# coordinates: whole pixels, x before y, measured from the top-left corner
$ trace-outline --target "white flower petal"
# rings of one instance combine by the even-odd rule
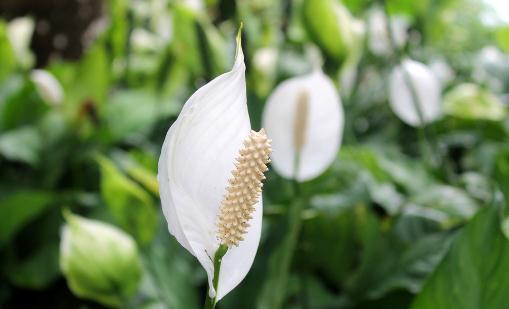
[[[44,70],[36,69],[31,72],[30,77],[33,83],[34,83],[39,94],[45,101],[53,105],[58,105],[62,103],[63,99],[63,91],[62,87],[57,79],[49,72]]]
[[[410,86],[406,81],[403,68],[412,82],[415,88],[423,118],[425,124],[433,121],[437,119],[442,115],[441,104],[440,83],[436,77],[429,68],[422,63],[407,59],[402,62],[402,65],[396,67],[391,74],[389,87],[390,105],[395,114],[403,121],[409,125],[414,127],[422,125],[416,110]]]
[[[33,57],[30,50],[30,42],[34,31],[35,25],[33,18],[29,17],[19,17],[12,20],[8,23],[7,29],[7,33],[12,46],[17,58],[19,62],[27,67],[31,65],[33,61]]]
[[[284,82],[277,87],[267,101],[263,114],[263,126],[272,140],[272,165],[278,173],[287,178],[294,178],[294,162],[296,154],[294,143],[296,111],[300,95],[307,95],[308,99],[307,125],[305,126],[304,143],[302,147],[300,158],[300,168],[295,178],[300,181],[309,180],[319,175],[327,169],[334,159],[341,143],[344,121],[344,114],[339,95],[331,80],[319,70],[310,74],[290,79]]]
[[[250,227],[247,233],[244,237],[244,241],[241,242],[238,247],[231,247],[223,258],[222,265],[221,265],[217,298],[218,302],[222,298],[240,283],[246,275],[250,269],[254,260],[260,239],[262,222],[263,209],[261,196],[260,200],[255,207],[256,209],[252,216],[254,217],[249,221]]]
[[[382,8],[376,7],[368,12],[368,36],[369,34],[368,46],[370,50],[374,55],[381,56],[387,56],[393,53],[389,35],[387,31],[387,18]],[[395,43],[398,47],[402,47],[407,40],[407,36],[408,22],[403,16],[393,16],[391,19],[391,26],[394,36]]]
[[[227,187],[227,183],[244,140],[248,137],[251,127],[247,108],[245,74],[243,53],[238,43],[236,60],[232,70],[216,78],[196,91],[185,104],[178,118],[167,133],[159,162],[159,181],[163,211],[168,223],[169,230],[184,247],[197,258],[207,272],[210,286],[213,278],[213,258],[219,244],[217,238],[217,220],[221,203]],[[241,242],[238,247],[231,248],[223,259],[218,297],[222,297],[239,283],[247,273],[256,253],[261,227],[261,203],[257,206],[260,213],[253,219],[245,241]]]

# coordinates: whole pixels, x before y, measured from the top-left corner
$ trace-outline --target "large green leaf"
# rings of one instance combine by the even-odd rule
[[[277,246],[273,250],[269,258],[265,281],[260,295],[257,300],[257,308],[263,309],[266,308],[274,308],[272,309],[282,308],[287,295],[287,288],[290,269],[301,228],[302,222],[301,215],[304,204],[302,200],[298,200],[290,206],[283,225],[284,229],[277,234],[282,235],[277,242]]]
[[[346,283],[347,296],[353,301],[357,301],[365,299],[378,299],[391,292],[403,289],[413,293],[418,292],[427,276],[433,271],[448,247],[451,234],[446,232],[441,232],[437,223],[429,220],[409,215],[404,215],[396,219],[393,225],[389,229],[388,222],[380,221],[373,213],[364,207],[358,206],[356,210],[357,216],[355,224],[362,249],[361,261],[359,266]]]
[[[52,193],[28,190],[22,191],[20,190],[5,197],[0,200],[0,246],[1,246],[8,242],[24,225],[28,223],[47,209],[50,205],[53,199]]]
[[[16,66],[16,61],[15,56],[7,35],[6,27],[5,23],[0,21],[0,57],[1,61],[0,70],[0,82],[3,82],[6,76],[14,70]]]
[[[40,136],[34,128],[30,127],[23,127],[18,129],[12,130],[5,133],[0,136],[0,155],[10,160],[33,164],[38,163],[39,157],[38,157],[42,141]]]
[[[131,234],[140,244],[145,245],[151,241],[154,235],[157,221],[157,214],[155,206],[150,194],[137,184],[128,178],[118,170],[114,163],[104,157],[99,157],[98,160],[101,167],[101,194],[105,202],[119,225]]]
[[[412,309],[425,309],[429,308],[436,309],[446,308],[479,309],[483,308],[496,309],[505,309],[509,303],[509,254],[509,241],[503,234],[500,227],[500,207],[492,205],[486,207],[470,222],[466,226],[454,242],[450,250],[426,284],[423,290],[412,305]]]

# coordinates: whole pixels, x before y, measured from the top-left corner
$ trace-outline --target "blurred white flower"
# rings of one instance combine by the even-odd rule
[[[161,39],[156,35],[142,28],[135,28],[132,32],[130,37],[130,41],[134,49],[138,51],[157,51],[162,47],[163,43]]]
[[[264,47],[266,48],[261,48],[256,51],[253,58],[253,62],[256,69],[266,74],[274,71],[276,67],[276,63],[278,55],[278,49],[273,47]]]
[[[312,73],[285,81],[276,88],[267,101],[263,114],[262,124],[273,141],[273,153],[271,157],[274,167],[278,173],[287,178],[294,178],[300,181],[305,181],[313,178],[324,172],[333,161],[340,147],[344,123],[344,117],[342,105],[338,92],[330,79],[321,70],[317,70]]]
[[[378,7],[375,7],[368,12],[368,46],[372,53],[378,56],[386,56],[393,53],[389,34],[387,30],[387,19],[382,9]],[[395,43],[397,47],[402,47],[408,39],[407,31],[408,27],[408,23],[406,19],[401,16],[395,16],[391,18],[391,26],[394,36]]]
[[[441,93],[440,84],[437,78],[427,66],[419,62],[408,59],[404,59],[401,64],[394,68],[391,74],[389,84],[389,102],[392,109],[397,116],[404,122],[411,126],[417,127],[431,122],[442,116],[441,103]],[[417,101],[415,103],[412,89],[414,88]],[[423,119],[421,121],[418,109],[415,107],[419,107]],[[408,82],[412,83],[411,86]]]
[[[238,236],[244,240],[230,247],[222,259],[217,294],[213,287],[214,268],[213,261],[220,244],[227,244],[222,223],[228,221],[221,212],[232,200],[228,198],[228,194],[243,186],[237,182],[237,176],[252,173],[245,170],[237,171],[245,162],[245,156],[251,156],[253,142],[259,151],[267,150],[264,132],[252,133],[247,107],[244,57],[238,37],[236,59],[231,71],[219,76],[196,91],[185,104],[177,120],[173,123],[166,136],[159,161],[158,177],[162,206],[170,232],[189,252],[195,256],[207,272],[209,284],[209,295],[219,300],[241,282],[251,267],[259,244],[262,220],[262,203],[260,191],[252,192],[259,189],[260,183],[255,184],[240,195],[243,203],[253,203],[247,207],[251,219],[238,225],[245,227],[244,233],[234,236],[238,241]],[[261,181],[263,174],[258,173],[242,184],[248,184],[255,180]],[[266,154],[256,152],[255,156],[261,161]],[[259,161],[255,161],[252,166],[262,168]],[[239,151],[244,158],[239,158]]]
[[[67,222],[62,231],[62,237],[60,247],[60,265],[62,272],[66,278],[71,291],[80,297],[91,299],[110,306],[122,307],[125,303],[136,291],[141,278],[141,263],[136,245],[133,239],[127,234],[115,227],[98,221],[88,219],[69,213],[64,213]]]
[[[181,0],[182,5],[183,4],[187,7],[197,12],[202,12],[205,10],[205,6],[203,0]]]
[[[62,87],[58,80],[49,72],[45,70],[37,69],[31,72],[30,77],[32,81],[35,85],[38,93],[44,101],[52,105],[61,105],[64,96]]]
[[[494,46],[487,46],[480,50],[474,61],[472,77],[478,83],[488,85],[490,89],[496,92],[502,92],[504,87],[502,80],[504,80],[509,68],[509,55],[503,53],[501,50]]]
[[[442,86],[443,87],[444,87],[450,82],[454,79],[455,75],[454,71],[452,69],[444,59],[440,58],[434,58],[429,65],[430,70],[432,71],[439,80]]]
[[[35,23],[33,19],[29,17],[20,17],[12,20],[8,23],[7,29],[7,33],[17,59],[20,64],[26,67],[30,67],[33,62],[33,56],[30,50],[30,44],[32,36],[34,31]]]

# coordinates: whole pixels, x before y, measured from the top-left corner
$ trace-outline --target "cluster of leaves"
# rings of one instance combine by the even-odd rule
[[[504,275],[509,265],[509,244],[504,232],[504,196],[509,197],[508,119],[492,120],[447,116],[423,129],[410,128],[397,119],[387,105],[386,78],[394,62],[387,56],[377,56],[366,48],[357,50],[357,76],[348,95],[341,82],[342,56],[334,54],[334,35],[316,36],[306,29],[322,16],[301,16],[308,1],[206,1],[201,9],[172,1],[142,1],[110,0],[106,3],[107,22],[79,62],[53,61],[47,68],[62,84],[66,98],[59,106],[46,105],[29,78],[29,68],[19,62],[7,36],[6,22],[0,22],[0,307],[77,307],[80,303],[93,308],[101,305],[75,298],[69,291],[59,268],[58,258],[63,209],[119,226],[136,240],[143,258],[143,278],[132,304],[140,308],[199,308],[206,288],[205,275],[194,259],[169,235],[159,208],[156,174],[158,156],[164,135],[188,96],[204,82],[227,70],[233,58],[233,37],[240,21],[245,22],[244,47],[246,55],[249,109],[253,126],[258,128],[264,101],[278,82],[311,69],[310,46],[317,43],[325,61],[325,71],[337,82],[343,96],[346,120],[343,145],[333,166],[322,177],[298,186],[301,198],[295,199],[296,185],[270,171],[265,189],[264,230],[255,264],[243,283],[218,305],[222,308],[409,308],[503,308],[509,301],[509,278]],[[448,62],[456,73],[455,79],[443,85],[445,90],[461,82],[479,82],[498,95],[509,93],[506,57],[486,64],[478,62],[478,52],[493,39],[507,50],[506,28],[492,29],[481,24],[479,13],[469,0],[400,1],[387,2],[387,12],[405,16],[409,21],[409,38],[404,53],[427,63],[439,58]],[[365,19],[373,5],[370,1],[344,1],[345,6],[359,19]],[[322,34],[335,33],[335,20],[324,20]],[[275,57],[274,65],[265,65],[264,56]],[[434,151],[422,151],[430,145]]]

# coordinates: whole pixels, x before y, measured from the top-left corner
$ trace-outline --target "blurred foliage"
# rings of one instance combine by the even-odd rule
[[[143,262],[141,283],[128,305],[137,308],[200,308],[206,288],[206,275],[195,259],[170,236],[159,207],[156,176],[157,160],[164,136],[186,99],[201,85],[227,70],[233,61],[235,33],[241,20],[244,24],[243,44],[246,57],[248,104],[253,127],[258,129],[264,102],[274,87],[284,79],[301,74],[320,64],[341,91],[346,118],[342,147],[332,167],[321,177],[298,186],[270,171],[265,188],[263,235],[255,262],[245,281],[220,302],[218,308],[506,308],[509,283],[507,275],[509,222],[505,218],[505,200],[509,200],[509,123],[506,110],[509,99],[509,25],[484,23],[482,2],[471,0],[391,0],[375,2],[362,0],[200,1],[153,0],[149,1],[105,0],[105,16],[94,23],[84,37],[89,47],[79,62],[55,59],[45,68],[62,84],[65,100],[60,104],[45,103],[30,78],[30,71],[9,38],[8,21],[0,21],[0,307],[101,308],[101,304],[72,295],[59,268],[59,248],[64,209],[120,228],[135,238]],[[387,102],[387,76],[399,57],[408,56],[427,64],[442,63],[433,70],[442,82],[443,93],[448,92],[449,113],[423,129],[409,128],[392,113]],[[406,38],[400,51],[381,55],[368,48],[369,34],[357,42],[350,38],[357,30],[351,24],[366,25],[374,8],[406,21]],[[438,164],[422,148],[422,143],[433,145]],[[473,95],[461,90],[463,85],[475,85]]]

